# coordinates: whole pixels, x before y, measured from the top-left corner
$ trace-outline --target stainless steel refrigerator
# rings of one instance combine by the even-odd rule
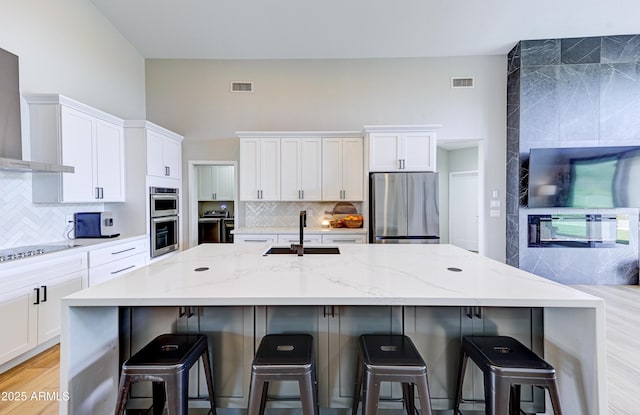
[[[439,243],[438,173],[424,172],[413,173],[370,173],[370,243]]]

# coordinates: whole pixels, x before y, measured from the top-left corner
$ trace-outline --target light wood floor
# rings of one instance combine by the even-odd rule
[[[581,290],[604,299],[606,303],[607,363],[608,377],[609,415],[640,415],[640,286],[614,286],[586,285],[574,287]]]
[[[57,415],[59,411],[59,404],[56,397],[59,393],[59,346],[55,346],[14,368],[0,375],[0,415]]]
[[[607,358],[609,405],[609,415],[640,415],[640,286],[612,286],[591,285],[574,287],[606,300]],[[33,393],[48,392],[59,392],[59,347],[55,346],[30,360],[5,373],[0,375],[0,393],[25,392],[27,396],[27,401],[4,401],[0,399],[0,415],[58,415],[59,405],[56,400],[45,400],[31,399]]]

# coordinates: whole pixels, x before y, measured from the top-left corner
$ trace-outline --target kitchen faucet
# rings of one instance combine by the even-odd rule
[[[299,213],[299,244],[291,244],[291,249],[295,251],[298,256],[303,256],[304,250],[303,242],[304,240],[304,228],[306,225],[307,211],[302,209]]]

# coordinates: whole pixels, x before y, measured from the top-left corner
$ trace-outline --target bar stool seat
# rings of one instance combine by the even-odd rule
[[[359,339],[359,350],[352,411],[352,415],[356,415],[362,391],[362,415],[373,415],[377,414],[381,382],[402,382],[403,398],[408,415],[415,415],[415,404],[414,385],[417,386],[422,415],[431,415],[431,409],[427,375],[427,366],[409,337],[402,335],[361,335]]]
[[[248,415],[263,415],[266,407],[269,385],[270,381],[297,381],[300,389],[300,398],[302,405],[302,411],[304,415],[318,415],[319,411],[313,347],[313,336],[306,334],[270,334],[263,337],[255,356],[252,365],[248,410]],[[270,400],[278,400],[276,397]]]
[[[542,387],[548,390],[555,415],[562,415],[555,369],[532,351],[514,338],[505,336],[464,336],[462,342],[454,414],[460,414],[459,407],[462,400],[462,393],[463,379],[468,357],[482,370],[484,377],[485,411],[486,415],[499,415],[505,414],[516,415],[520,414],[520,385],[533,385]]]
[[[118,399],[115,412],[116,415],[124,414],[128,397],[129,389],[132,383],[143,381],[153,381],[153,415],[162,415],[166,401],[168,415],[187,415],[188,407],[188,393],[189,369],[202,357],[206,378],[211,408],[210,413],[216,414],[214,390],[206,336],[198,334],[164,334],[155,338],[129,359],[123,363],[120,381]]]

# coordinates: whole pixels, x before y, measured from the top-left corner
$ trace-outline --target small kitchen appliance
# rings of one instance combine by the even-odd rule
[[[119,236],[120,234],[114,232],[114,224],[112,212],[76,212],[74,215],[74,220],[75,238],[111,238]]]

